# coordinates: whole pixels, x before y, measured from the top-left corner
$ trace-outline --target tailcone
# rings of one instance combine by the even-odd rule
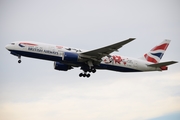
[[[163,66],[159,68],[163,71],[166,70],[168,70],[168,67],[167,66]]]

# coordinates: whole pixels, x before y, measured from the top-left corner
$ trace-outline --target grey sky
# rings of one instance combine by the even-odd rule
[[[133,57],[140,57],[145,53],[165,39],[171,39],[171,43],[164,56],[162,61],[173,60],[180,61],[179,47],[180,45],[180,19],[179,8],[180,2],[175,0],[143,1],[144,0],[132,1],[134,0],[122,1],[114,0],[76,1],[61,0],[53,1],[36,0],[32,1],[18,0],[0,0],[0,46],[1,53],[0,71],[0,119],[8,120],[41,119],[45,120],[52,119],[84,119],[89,120],[93,119],[97,120],[114,119],[130,119],[134,120],[138,119],[150,119],[159,118],[159,116],[166,116],[172,113],[180,113],[180,70],[179,63],[174,65],[170,66],[168,71],[162,72],[136,73],[123,73],[107,71],[98,71],[88,79],[79,78],[78,75],[81,71],[76,69],[66,72],[57,71],[53,69],[53,62],[46,61],[22,57],[22,64],[17,63],[18,58],[13,56],[3,47],[13,41],[25,40],[42,42],[80,48],[88,50],[104,46],[132,37],[138,38],[136,40],[128,44],[119,50],[119,53],[113,53]]]

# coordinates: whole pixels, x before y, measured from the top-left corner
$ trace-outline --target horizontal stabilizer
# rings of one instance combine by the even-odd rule
[[[147,66],[156,67],[161,67],[166,66],[177,63],[177,61],[169,61],[167,62],[163,62],[155,64],[151,64]]]

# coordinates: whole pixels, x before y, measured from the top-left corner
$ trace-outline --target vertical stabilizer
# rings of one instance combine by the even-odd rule
[[[164,41],[160,43],[160,44],[156,46],[147,53],[145,54],[144,55],[141,59],[145,60],[149,62],[155,63],[159,63],[159,62],[163,56],[170,42],[170,40],[164,40]]]

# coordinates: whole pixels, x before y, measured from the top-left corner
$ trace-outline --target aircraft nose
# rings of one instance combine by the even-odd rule
[[[9,50],[10,45],[9,44],[4,47],[8,50]]]

